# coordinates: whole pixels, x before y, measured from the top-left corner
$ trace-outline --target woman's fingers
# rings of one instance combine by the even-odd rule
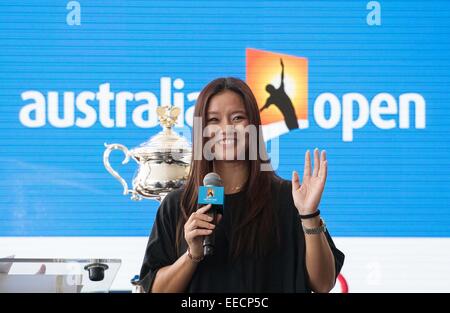
[[[322,150],[321,153],[320,161],[321,159],[321,161],[325,161],[326,159],[326,150]]]
[[[324,150],[321,152],[320,167],[319,171],[318,176],[323,179],[326,179],[327,173],[327,168],[326,151]]]
[[[206,214],[204,213],[207,211],[211,208],[211,204],[209,204],[200,208],[196,211],[191,214],[188,219],[186,223],[187,224],[189,224],[193,219],[198,218],[202,220],[209,221],[213,220]]]
[[[326,159],[322,164],[320,169],[319,176],[322,180],[326,180],[327,176],[327,171],[328,163]]]
[[[312,175],[311,174],[311,165],[310,156],[310,152],[308,149],[305,154],[304,171],[304,177]]]
[[[186,239],[193,239],[199,236],[203,236],[211,234],[213,229],[215,228],[215,225],[211,223],[213,218],[205,213],[211,208],[211,203],[200,208],[195,212],[192,213],[188,220],[185,224],[185,233]]]
[[[213,218],[206,213],[211,207],[211,203],[198,209],[197,211],[192,213],[189,218],[184,227],[185,238],[189,245],[191,249],[197,251],[198,249],[202,250],[201,241],[197,238],[200,237],[210,235],[216,227],[213,223],[212,225]]]
[[[319,176],[318,175],[319,170],[320,166],[319,156],[319,152],[318,148],[315,148],[314,151],[314,168],[312,176],[315,177]]]
[[[210,222],[214,219],[212,217],[206,214],[205,214],[194,212],[191,216],[189,223],[196,219],[198,219],[204,221]]]
[[[192,241],[198,237],[210,235],[211,234],[213,230],[209,229],[205,229],[199,228],[193,230],[185,233],[185,238],[188,243],[192,243]]]
[[[298,174],[296,171],[293,171],[292,176],[292,190],[295,191],[299,189],[300,187],[299,175]]]
[[[201,236],[210,235],[212,232],[212,230],[208,229],[195,229],[188,233],[189,238],[191,235],[192,237],[192,239]]]
[[[197,213],[205,213],[211,208],[211,204],[208,204],[200,208],[195,212]]]
[[[191,230],[199,228],[212,229],[216,228],[215,227],[215,225],[211,223],[197,219],[193,221],[191,222],[193,223],[189,224],[188,229]]]
[[[315,148],[313,154],[314,152],[314,162],[313,171],[311,174],[311,162],[310,151],[308,150],[306,151],[305,156],[304,169],[304,173],[303,180],[305,180],[305,177],[311,176],[314,177],[326,177],[326,173],[327,169],[325,168],[322,169],[322,165],[327,165],[326,155],[326,151],[324,150],[321,151],[319,157],[319,149]],[[292,178],[294,184],[295,175],[293,171],[293,175]]]

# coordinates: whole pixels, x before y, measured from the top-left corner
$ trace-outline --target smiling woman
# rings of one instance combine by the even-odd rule
[[[292,180],[283,180],[272,170],[262,170],[264,161],[258,153],[254,159],[249,158],[250,143],[256,143],[258,150],[265,150],[262,132],[256,132],[255,139],[244,132],[244,140],[237,139],[248,126],[260,127],[261,121],[255,97],[245,82],[235,78],[220,78],[211,82],[202,90],[195,105],[194,118],[202,121],[193,125],[193,151],[198,144],[203,149],[208,142],[212,143],[212,158],[200,157],[192,158],[189,176],[185,185],[167,195],[159,208],[147,247],[140,277],[140,283],[146,292],[327,292],[331,290],[343,264],[344,256],[335,246],[320,215],[318,207],[325,184],[327,172],[326,154],[323,150],[320,157],[318,149],[314,150],[314,169],[312,171],[309,150],[305,155],[304,175],[302,185],[297,174],[293,173]],[[225,192],[224,213],[216,222],[207,214],[211,206],[198,206],[198,191],[204,177],[211,172],[216,172],[222,179]],[[215,233],[215,254],[204,256],[203,237]],[[197,128],[214,128],[215,132],[207,132],[210,136],[202,137],[203,129]]]

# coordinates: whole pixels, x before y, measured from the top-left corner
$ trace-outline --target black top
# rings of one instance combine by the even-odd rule
[[[245,190],[235,194],[225,195],[224,216],[215,229],[215,255],[207,257],[199,263],[186,292],[312,292],[307,283],[307,278],[305,254],[305,239],[298,212],[293,201],[290,181],[284,180],[280,183],[273,183],[273,202],[278,213],[278,223],[280,223],[281,245],[277,247],[269,254],[261,258],[240,257],[234,262],[228,261],[228,252],[230,232],[237,210],[245,210]],[[146,292],[150,290],[159,268],[172,264],[177,260],[175,237],[177,221],[180,211],[179,204],[182,190],[178,189],[169,193],[159,207],[148,243],[140,275],[140,282]],[[335,259],[337,277],[343,264],[344,254],[336,248],[328,232],[326,235]],[[188,248],[184,238],[178,255],[184,254]]]

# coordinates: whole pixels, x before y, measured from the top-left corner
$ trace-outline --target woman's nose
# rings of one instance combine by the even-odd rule
[[[235,135],[235,129],[233,125],[226,125],[226,128],[222,128],[222,134],[221,132],[222,138],[227,138],[234,137]]]
[[[226,119],[225,119],[221,121],[220,126],[221,128],[223,133],[227,132],[228,130],[228,132],[233,129],[233,124],[229,121]]]

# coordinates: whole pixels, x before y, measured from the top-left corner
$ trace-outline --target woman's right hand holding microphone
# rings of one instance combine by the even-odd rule
[[[193,212],[185,224],[184,229],[185,239],[188,245],[188,248],[191,256],[194,261],[196,260],[200,261],[204,257],[203,246],[203,242],[204,236],[210,235],[216,227],[213,223],[213,217],[205,213],[211,208],[211,204],[209,204],[199,208],[196,212]],[[219,215],[218,222],[220,219],[221,215]]]

